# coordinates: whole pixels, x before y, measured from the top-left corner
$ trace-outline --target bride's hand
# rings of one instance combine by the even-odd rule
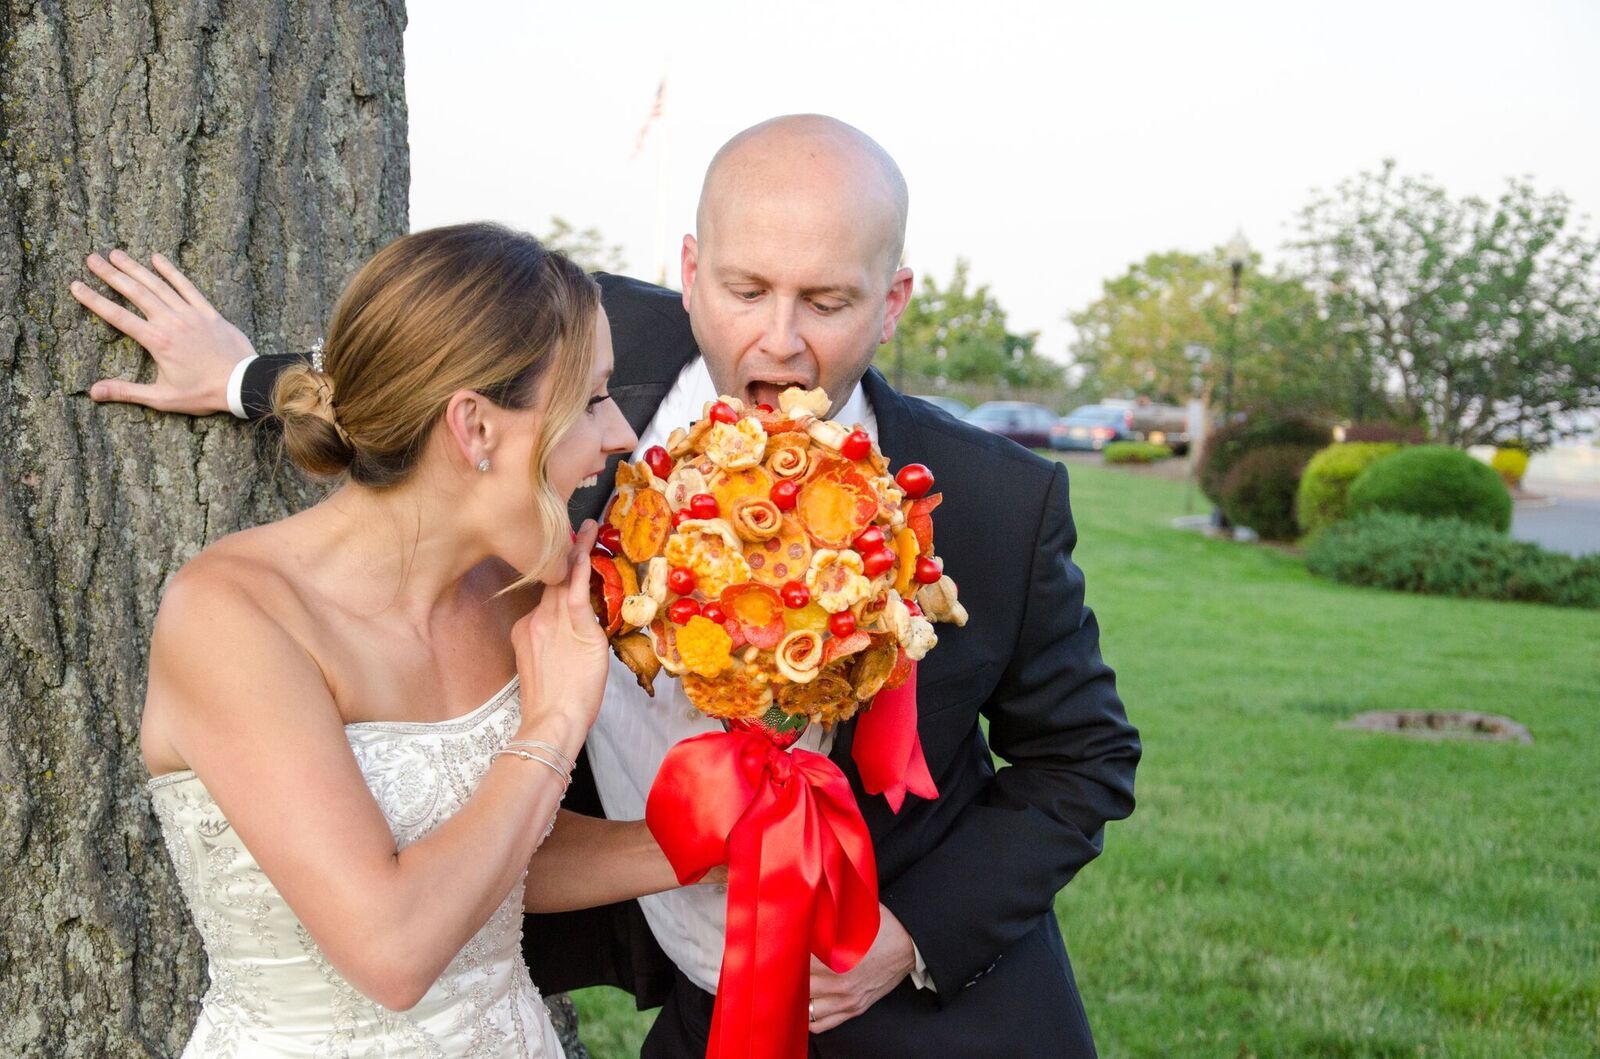
[[[608,666],[608,641],[591,608],[589,592],[590,574],[589,554],[599,529],[592,520],[583,523],[569,553],[565,580],[545,586],[539,604],[515,624],[512,635],[523,699],[522,733],[559,742],[574,755],[598,712]]]

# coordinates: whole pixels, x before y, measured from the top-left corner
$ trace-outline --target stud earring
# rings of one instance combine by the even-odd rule
[[[488,458],[484,457],[477,463],[477,469],[481,472],[487,472],[490,468],[490,462]]]

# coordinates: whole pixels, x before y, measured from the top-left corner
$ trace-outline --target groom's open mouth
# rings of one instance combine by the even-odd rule
[[[756,405],[765,404],[775,409],[779,407],[779,395],[791,386],[809,390],[817,384],[805,378],[796,376],[750,380],[745,387],[744,399],[748,405]]]

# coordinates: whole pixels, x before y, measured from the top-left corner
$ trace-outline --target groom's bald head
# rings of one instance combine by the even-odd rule
[[[707,168],[696,215],[697,235],[703,252],[731,211],[753,203],[772,213],[780,206],[792,218],[847,216],[863,231],[879,241],[887,272],[893,273],[903,253],[908,207],[907,185],[896,162],[876,141],[851,125],[824,115],[806,114],[775,117],[738,133],[719,150]]]
[[[785,384],[827,388],[837,413],[868,366],[878,345],[889,340],[910,292],[911,273],[899,266],[905,239],[908,189],[897,165],[884,149],[860,130],[820,114],[774,118],[737,134],[716,155],[708,168],[697,211],[697,232],[683,241],[684,302],[699,346],[719,391],[770,404]]]

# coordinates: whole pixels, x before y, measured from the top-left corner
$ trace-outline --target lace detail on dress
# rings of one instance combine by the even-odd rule
[[[150,781],[150,793],[181,888],[207,951],[211,980],[185,1059],[258,1056],[371,1057],[561,1057],[560,1044],[521,957],[522,883],[518,883],[415,1007],[404,1012],[389,1011],[360,993],[337,972],[281,898],[196,777],[184,771]],[[515,679],[487,703],[459,719],[437,723],[366,722],[345,727],[352,753],[400,848],[420,840],[460,809],[487,771],[491,754],[512,737],[521,719]]]

